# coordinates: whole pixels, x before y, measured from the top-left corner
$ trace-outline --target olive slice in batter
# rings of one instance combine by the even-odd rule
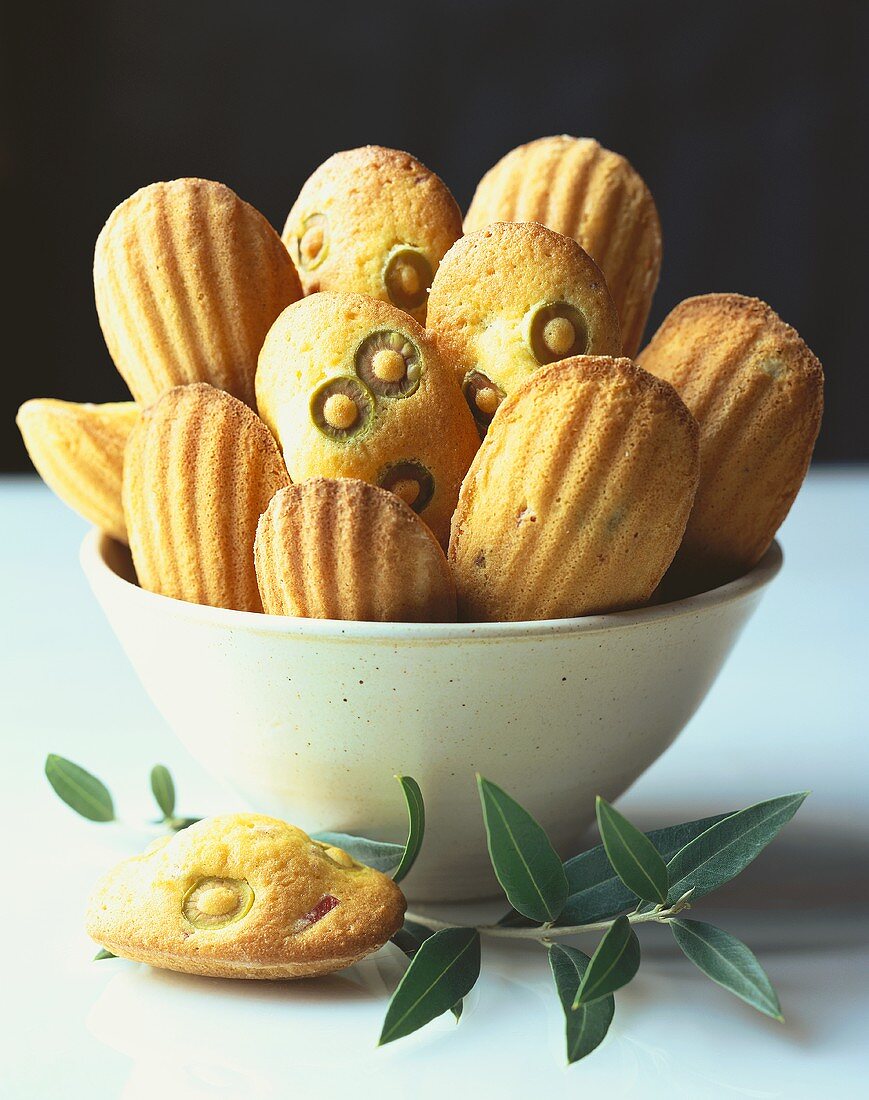
[[[328,251],[328,220],[324,214],[314,213],[304,219],[296,245],[295,261],[302,270],[309,271],[316,269],[324,260]]]
[[[476,370],[471,370],[466,374],[462,387],[468,405],[481,432],[485,433],[505,395],[503,391],[484,374]]]
[[[556,302],[534,307],[527,316],[526,323],[527,342],[539,364],[546,364],[573,356],[585,354],[588,347],[588,333],[585,319],[579,310],[565,302]]]
[[[315,426],[327,437],[337,442],[345,442],[367,429],[373,416],[374,402],[373,396],[361,382],[350,376],[342,376],[327,380],[312,393],[310,400],[310,413]]]
[[[434,480],[429,470],[418,461],[406,460],[389,465],[382,471],[378,483],[381,487],[394,493],[407,503],[416,513],[421,513],[431,500],[434,493]]]
[[[407,397],[417,390],[422,372],[422,360],[419,350],[411,340],[398,331],[381,330],[372,333],[363,340],[355,354],[355,366],[358,376],[372,392],[379,396],[391,398]]]
[[[200,879],[187,890],[182,901],[182,912],[188,922],[200,929],[215,929],[224,927],[241,919],[249,912],[254,900],[253,890],[245,880],[216,877],[206,877]]]
[[[391,251],[384,268],[383,279],[390,301],[399,308],[408,312],[416,310],[425,305],[433,277],[432,267],[425,255],[416,248],[401,246]]]

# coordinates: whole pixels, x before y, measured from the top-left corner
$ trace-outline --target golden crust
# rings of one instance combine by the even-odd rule
[[[253,549],[257,522],[274,494],[290,482],[276,442],[260,419],[243,402],[202,382],[172,389],[144,413],[129,438],[125,454],[122,496],[131,552],[140,585],[145,589],[189,602],[247,611],[262,611],[253,562]]]
[[[433,276],[443,255],[462,232],[461,212],[443,181],[408,153],[378,146],[367,146],[335,154],[322,164],[305,183],[288,216],[283,233],[283,240],[297,263],[306,295],[320,290],[361,293],[389,302],[384,273],[391,252],[402,245],[418,249],[424,256]],[[312,226],[323,242],[310,263],[306,263],[303,239]],[[425,320],[425,296],[419,305],[408,309],[420,323]]]
[[[464,221],[466,234],[495,221],[539,222],[578,241],[602,269],[620,317],[622,343],[625,356],[636,355],[659,276],[662,250],[661,227],[655,203],[644,181],[624,157],[602,147],[592,139],[561,135],[537,139],[506,154],[480,181]]]
[[[260,414],[281,443],[289,474],[298,483],[311,477],[356,478],[375,484],[387,481],[406,463],[419,463],[431,477],[431,495],[421,494],[413,506],[444,546],[449,538],[449,526],[462,479],[479,444],[476,427],[451,369],[443,359],[433,338],[404,312],[389,304],[362,295],[322,293],[310,296],[286,309],[271,328],[260,355],[255,387]],[[358,388],[358,351],[374,333],[396,333],[411,346],[421,371],[416,389],[404,397],[379,396],[364,386],[367,419],[360,413],[358,432],[336,439],[318,426],[312,411],[312,396],[326,392],[334,379],[348,379]]]
[[[114,210],[97,239],[94,261],[94,279],[97,313],[111,357],[139,403],[150,404],[173,386],[205,381],[252,405],[256,358],[267,330],[283,308],[303,295],[295,267],[277,234],[262,215],[221,183],[199,179],[181,179],[148,185],[138,191]]]
[[[639,358],[644,368],[673,384],[699,423],[701,444],[701,479],[683,543],[666,583],[685,590],[709,588],[745,573],[761,559],[786,515],[806,474],[823,412],[823,368],[798,334],[763,301],[736,294],[710,294],[686,299],[670,313]]]
[[[456,617],[455,585],[443,551],[429,529],[397,495],[359,480],[315,478],[279,492],[259,521],[255,546],[256,573],[265,612],[273,614],[362,621],[424,622],[454,621]]]
[[[312,840],[303,831],[276,819],[256,814],[236,814],[207,819],[146,850],[143,855],[124,860],[102,878],[91,895],[86,920],[87,934],[115,954],[173,970],[219,977],[252,978],[294,978],[322,974],[348,966],[386,943],[402,924],[406,899],[387,876],[353,861],[345,853]],[[192,919],[186,900],[202,879],[226,880],[249,887],[254,899],[245,913],[221,927],[203,927]],[[338,903],[324,913],[322,904],[329,897]]]
[[[449,557],[456,579],[460,617],[471,620],[528,620],[576,616],[635,607],[649,599],[678,548],[693,499],[699,472],[698,428],[674,389],[624,359],[577,357],[545,366],[502,403],[464,482],[453,523]]]
[[[438,336],[454,365],[461,385],[469,371],[479,372],[509,394],[540,366],[531,333],[534,315],[551,303],[562,303],[576,310],[584,322],[585,334],[580,336],[581,354],[618,356],[621,351],[618,315],[600,269],[575,240],[535,223],[499,222],[460,239],[445,255],[432,286],[426,326]]]
[[[33,464],[46,484],[71,508],[114,538],[126,543],[127,537],[121,497],[121,488],[124,450],[129,435],[139,416],[139,409],[133,402],[82,404],[52,399],[31,399],[20,407],[16,421]]]

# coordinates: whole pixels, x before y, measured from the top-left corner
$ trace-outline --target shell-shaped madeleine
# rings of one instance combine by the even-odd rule
[[[356,478],[396,491],[422,518],[445,547],[460,485],[479,443],[478,432],[450,365],[443,357],[435,338],[399,308],[364,295],[322,292],[306,298],[285,310],[270,330],[260,354],[256,385],[259,412],[280,442],[289,473],[296,484],[311,477]]]
[[[602,270],[619,314],[624,355],[633,356],[638,350],[659,275],[662,250],[661,226],[655,203],[644,181],[624,157],[604,148],[594,139],[563,135],[542,138],[516,148],[504,156],[480,181],[464,221],[466,234],[495,221],[539,222],[578,241]]]
[[[580,355],[618,356],[621,351],[618,314],[600,269],[575,240],[536,223],[498,222],[460,239],[444,257],[431,289],[426,328],[436,333],[455,369],[472,413],[484,433],[499,402],[541,365]]]
[[[684,539],[667,581],[676,590],[698,590],[729,581],[753,567],[763,555],[788,512],[804,478],[820,426],[823,408],[823,373],[821,365],[796,332],[763,301],[735,294],[711,294],[686,299],[670,313],[638,360],[644,368],[675,386],[700,426],[701,478]]]
[[[456,614],[455,586],[443,551],[429,529],[397,495],[359,480],[316,478],[280,491],[259,521],[255,546],[256,571],[264,610],[272,614],[364,621],[421,622],[455,621]]]
[[[124,449],[129,435],[139,416],[139,408],[132,402],[82,404],[52,399],[33,399],[24,403],[19,410],[16,421],[33,464],[46,484],[73,510],[111,536],[122,541],[127,539],[121,496]]]
[[[531,620],[569,617],[635,607],[649,599],[677,550],[688,517],[699,474],[698,427],[674,389],[624,359],[578,357],[544,367],[502,403],[463,484],[453,525],[449,556],[456,580],[460,617],[469,620]]]
[[[253,406],[256,359],[267,330],[284,307],[302,296],[298,273],[279,237],[263,216],[222,183],[187,178],[145,186],[115,209],[97,238],[94,261],[94,280],[97,311],[109,352],[136,400],[149,405],[171,387],[201,381],[208,382]]]
[[[337,153],[321,165],[305,183],[288,216],[282,237],[298,268],[305,292],[328,291],[362,293],[391,303],[425,323],[427,293],[441,258],[462,232],[461,212],[443,181],[408,153],[378,146],[367,146]]]
[[[387,876],[354,860],[344,850],[313,840],[299,828],[260,814],[236,814],[209,818],[151,844],[142,855],[123,860],[99,881],[89,901],[86,923],[87,934],[114,954],[168,969],[215,977],[285,979],[313,976],[346,967],[385,944],[402,924],[406,904],[402,892]]]
[[[231,396],[202,382],[172,389],[144,413],[130,436],[125,454],[122,496],[131,552],[139,583],[145,589],[184,601],[244,611],[262,611],[254,567],[253,549],[258,521],[274,494],[290,483],[274,437],[249,407]]]

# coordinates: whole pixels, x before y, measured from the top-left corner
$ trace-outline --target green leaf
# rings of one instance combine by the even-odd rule
[[[582,978],[573,1003],[574,1010],[584,1004],[588,1004],[626,985],[636,974],[640,961],[640,944],[626,916],[619,916],[600,942]]]
[[[726,931],[704,922],[679,918],[669,921],[675,940],[686,956],[709,978],[759,1011],[783,1023],[779,1001],[772,984],[751,950],[738,939]]]
[[[106,949],[100,949],[94,956],[92,961],[99,961],[107,959],[116,958],[117,956],[111,952]]]
[[[562,864],[543,829],[529,813],[499,787],[478,775],[477,779],[482,806],[490,857],[496,876],[512,906],[523,915],[539,922],[554,922],[563,908],[567,895],[567,881]]]
[[[339,832],[320,832],[312,835],[314,839],[344,850],[356,860],[385,874],[390,874],[398,867],[406,847],[395,843],[375,841]]]
[[[114,820],[114,809],[111,795],[103,783],[93,775],[67,759],[54,754],[49,754],[46,759],[45,768],[46,777],[59,797],[78,814],[92,821],[105,822]]]
[[[670,881],[667,902],[673,904],[688,890],[693,889],[692,902],[723,885],[744,870],[773,839],[792,817],[807,796],[808,792],[800,792],[759,803],[736,813],[717,823],[684,846],[667,864]]]
[[[451,928],[435,932],[425,940],[413,957],[409,966],[390,1001],[379,1042],[383,1045],[414,1032],[441,1014],[453,1008],[474,986],[480,971],[480,935],[474,928]]]
[[[409,822],[408,837],[399,864],[392,877],[396,883],[401,881],[412,868],[421,848],[425,829],[425,807],[420,787],[412,777],[398,775],[396,777],[401,785],[406,802]]]
[[[434,934],[434,930],[415,921],[406,920],[403,927],[392,937],[392,941],[410,960],[417,953],[423,942]],[[463,1009],[463,1001],[459,1000],[451,1009],[456,1021],[460,1020]]]
[[[180,832],[204,819],[193,817],[172,817],[167,823],[174,832]]]
[[[610,863],[625,886],[640,898],[647,901],[663,903],[667,898],[668,876],[666,864],[652,842],[599,795],[596,800],[596,812],[599,830]]]
[[[602,844],[567,860],[563,865],[568,881],[568,899],[556,923],[557,926],[569,926],[595,922],[611,918],[637,905],[638,897],[625,886],[614,872]],[[731,814],[721,814],[650,831],[645,834],[654,845],[664,860],[668,860],[689,841]],[[512,911],[497,923],[509,926],[527,926],[533,922]]]
[[[165,820],[173,817],[175,805],[175,791],[173,779],[167,767],[161,764],[153,766],[150,775],[150,783],[152,792],[157,803],[164,816]]]
[[[583,1004],[574,1011],[573,1005],[579,986],[590,962],[589,957],[579,950],[564,945],[552,944],[549,949],[549,962],[565,1016],[566,1024],[566,1046],[568,1063],[574,1063],[592,1052],[603,1040],[613,1019],[615,1004],[611,994],[589,1004]]]

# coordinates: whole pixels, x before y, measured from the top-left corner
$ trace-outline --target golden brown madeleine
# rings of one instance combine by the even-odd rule
[[[699,475],[698,427],[674,389],[624,359],[577,357],[544,367],[503,402],[465,480],[453,524],[449,555],[457,586],[460,617],[467,620],[530,620],[576,616],[636,607],[649,599],[677,550],[691,506]]]
[[[660,220],[651,193],[638,173],[624,157],[601,147],[596,140],[562,135],[542,138],[519,147],[506,154],[480,181],[465,219],[465,233],[473,232],[494,221],[537,221],[578,241],[602,270],[621,319],[621,338],[625,356],[636,355],[659,276],[662,248]]]
[[[282,238],[298,267],[306,295],[320,290],[363,293],[394,304],[424,324],[428,289],[442,257],[462,232],[461,213],[446,184],[408,153],[378,146],[367,146],[334,154],[308,178],[287,218]]]
[[[397,886],[384,874],[356,862],[343,850],[312,840],[305,832],[282,821],[258,814],[235,814],[206,819],[170,837],[158,838],[141,856],[125,859],[99,881],[90,899],[86,921],[88,935],[115,954],[163,968],[214,977],[284,979],[314,976],[347,967],[385,944],[402,924],[406,900]]]
[[[456,621],[455,585],[443,551],[429,529],[397,495],[360,480],[315,478],[280,491],[259,521],[255,546],[256,572],[264,609],[269,614],[362,621],[419,622]]]
[[[69,507],[116,539],[126,541],[127,537],[121,498],[121,486],[124,449],[129,435],[139,416],[139,408],[132,402],[97,404],[82,404],[52,399],[32,399],[20,406],[16,420],[30,458],[43,480]]]
[[[479,443],[478,433],[451,367],[444,361],[433,338],[407,314],[392,305],[364,296],[323,292],[304,299],[285,310],[269,332],[260,355],[256,384],[259,413],[280,441],[290,476],[297,483],[314,476],[358,478],[397,492],[418,513],[445,547],[461,482]]]
[[[484,433],[504,395],[513,391],[540,365],[583,354],[618,356],[621,351],[618,316],[600,269],[574,240],[536,223],[495,223],[457,241],[444,258],[433,283],[429,301],[427,328],[436,333],[456,370],[471,411]]]
[[[221,183],[194,178],[147,185],[114,210],[97,239],[94,263],[96,306],[106,343],[116,366],[139,403],[150,404],[171,387],[203,380],[253,405],[256,359],[267,330],[284,307],[301,297],[301,286],[292,261],[274,229],[261,214]]]
[[[261,420],[242,402],[204,382],[172,389],[142,414],[128,441],[124,462],[123,501],[131,552],[139,582],[142,588],[188,602],[246,611],[262,611],[254,567],[253,549],[258,521],[274,494],[290,483],[277,444]]]
[[[820,364],[793,328],[783,322],[766,303],[736,294],[709,294],[684,300],[668,316],[638,360],[644,368],[674,385],[699,423],[701,444],[701,480],[682,545],[668,577],[668,586],[687,591],[713,587],[745,573],[761,559],[791,506],[807,471],[823,411],[823,372]]]

